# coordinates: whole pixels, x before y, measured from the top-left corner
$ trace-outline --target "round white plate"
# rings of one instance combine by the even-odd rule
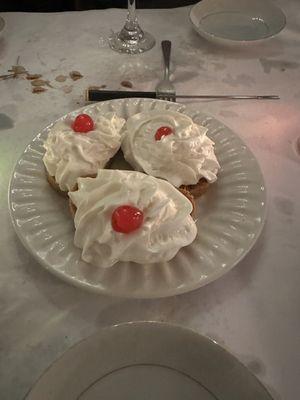
[[[25,400],[94,400],[98,399],[113,400],[130,400],[134,399],[155,400],[272,400],[271,396],[258,380],[233,356],[213,341],[192,331],[178,326],[154,322],[138,322],[118,325],[102,329],[97,333],[74,346],[65,353],[47,369],[27,396]]]
[[[155,109],[160,112],[167,109],[178,110],[191,116],[195,121],[208,127],[208,134],[216,143],[215,150],[221,166],[218,180],[198,202],[198,235],[191,245],[181,249],[170,262],[154,264],[117,263],[113,267],[106,269],[97,268],[82,261],[80,256],[81,251],[73,245],[74,230],[73,221],[69,213],[67,201],[55,192],[46,181],[42,157],[44,152],[43,143],[51,126],[42,131],[26,148],[16,166],[11,180],[9,200],[12,219],[16,231],[24,245],[36,258],[48,270],[64,280],[92,291],[119,296],[147,298],[163,297],[186,292],[204,285],[223,275],[242,259],[256,241],[262,229],[265,217],[265,194],[263,178],[256,160],[253,155],[238,136],[215,119],[200,112],[191,110],[180,104],[148,99],[121,99],[94,104],[80,110],[91,113],[113,111],[124,118],[146,109]],[[78,110],[70,113],[72,119],[78,114]]]
[[[197,32],[201,35],[210,40],[217,41],[221,44],[239,42],[251,42],[267,38],[273,36],[282,30],[286,23],[286,18],[280,8],[276,6],[272,0],[228,0],[224,1],[216,0],[203,0],[191,8],[190,15],[190,21]]]

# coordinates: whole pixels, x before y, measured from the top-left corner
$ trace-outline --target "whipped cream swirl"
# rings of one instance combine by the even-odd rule
[[[217,173],[220,167],[214,152],[214,142],[206,136],[207,128],[197,124],[189,117],[179,112],[169,111],[158,112],[154,110],[149,111],[140,113],[133,116],[127,120],[122,147],[125,159],[131,164],[133,168],[139,171],[143,171],[147,174],[165,179],[177,187],[184,185],[189,185],[196,184],[202,177],[211,183],[217,180]],[[155,134],[158,128],[163,126],[167,126],[173,129],[173,133],[167,136],[163,136],[160,140],[155,140]]]
[[[197,228],[193,218],[189,215],[192,211],[192,204],[184,195],[167,182],[136,171],[106,170],[99,170],[96,178],[78,178],[78,190],[69,193],[70,199],[77,208],[74,220],[76,230],[74,240],[75,245],[82,249],[82,259],[87,262],[103,268],[109,267],[120,261],[132,261],[138,263],[152,263],[168,261],[173,258],[181,247],[189,245],[195,238],[197,234]],[[121,205],[130,205],[136,207],[144,213],[144,220],[142,226],[135,231],[127,234],[118,232],[112,228],[111,217],[114,210]]]
[[[92,116],[94,123],[94,129],[86,133],[78,133],[73,130],[71,126],[73,121],[67,119],[59,121],[52,127],[44,144],[46,151],[43,159],[46,169],[50,176],[53,176],[62,191],[68,191],[73,190],[77,182],[77,178],[96,174],[99,168],[103,168],[119,149],[121,144],[122,135],[121,130],[126,121],[113,113],[108,113],[101,115]]]

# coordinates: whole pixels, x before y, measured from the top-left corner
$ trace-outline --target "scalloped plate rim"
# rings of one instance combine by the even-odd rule
[[[46,131],[54,125],[58,121],[73,113],[95,107],[104,102],[96,102],[79,108],[66,113],[49,124],[40,131],[26,146],[23,152],[15,163],[10,179],[8,193],[9,212],[12,223],[16,233],[22,244],[30,254],[34,257],[36,261],[52,274],[63,281],[93,293],[113,296],[113,297],[142,299],[161,298],[183,294],[200,288],[220,278],[231,270],[249,253],[257,241],[264,227],[267,213],[267,201],[265,181],[259,165],[256,158],[251,150],[238,135],[223,123],[208,113],[197,110],[193,107],[190,107],[180,103],[175,104],[188,110],[193,111],[215,122],[220,126],[230,131],[247,149],[248,153],[252,156],[255,161],[256,166],[259,173],[264,194],[264,203],[261,209],[261,222],[249,246],[241,252],[241,253],[232,264],[223,269],[218,270],[211,274],[211,276],[187,286],[168,289],[164,289],[153,294],[130,293],[125,288],[125,291],[116,293],[113,289],[101,286],[94,286],[88,283],[77,279],[64,273],[50,265],[33,250],[25,238],[17,224],[13,213],[11,196],[15,170],[23,156],[29,145],[40,137]],[[171,103],[167,101],[142,98],[124,98],[120,99],[109,100],[109,102],[115,103],[123,101],[140,101],[147,102]]]

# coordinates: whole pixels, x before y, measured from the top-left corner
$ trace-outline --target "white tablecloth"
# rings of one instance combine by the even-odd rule
[[[300,17],[298,1],[280,1],[287,18],[287,26],[278,36],[260,43],[240,48],[219,47],[204,40],[193,31],[188,20],[188,8],[164,10],[145,10],[139,12],[141,26],[155,35],[158,44],[150,52],[137,56],[120,55],[110,50],[100,38],[119,28],[124,20],[124,10],[91,11],[48,14],[18,13],[2,13],[7,25],[0,37],[0,75],[4,74],[17,61],[31,73],[40,73],[54,87],[41,94],[32,94],[30,81],[20,78],[0,81],[0,123],[1,173],[0,180],[1,218],[0,251],[1,257],[0,280],[0,400],[20,400],[45,368],[73,344],[104,326],[130,320],[154,320],[174,322],[194,329],[217,340],[248,366],[267,387],[275,399],[295,400],[299,395],[299,322],[300,286],[299,276],[300,202],[299,168],[300,156]],[[171,39],[173,44],[172,65],[174,80],[178,93],[221,93],[280,94],[280,101],[212,101],[190,102],[193,107],[197,107],[221,120],[239,134],[256,155],[265,177],[268,196],[268,216],[265,228],[255,247],[243,261],[224,277],[196,291],[180,296],[158,300],[125,300],[94,295],[63,283],[44,270],[24,249],[15,234],[10,221],[7,205],[8,182],[15,163],[26,145],[39,130],[59,116],[84,104],[83,91],[90,85],[106,85],[110,89],[121,88],[120,81],[130,80],[136,89],[152,90],[161,76],[162,57],[159,42],[163,39]],[[66,75],[73,70],[81,71],[83,78],[75,82],[69,79],[62,83],[55,81],[56,75]]]

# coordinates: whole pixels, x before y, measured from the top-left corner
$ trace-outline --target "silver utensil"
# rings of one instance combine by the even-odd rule
[[[281,98],[277,95],[180,95],[172,94],[164,95],[164,96],[159,93],[157,96],[157,98],[174,102],[176,101],[176,98],[193,99],[217,99],[222,100],[233,99],[248,100],[252,99],[263,100],[277,100]]]
[[[161,42],[162,52],[163,52],[164,68],[164,78],[160,81],[156,87],[156,98],[175,102],[176,100],[176,93],[174,85],[170,82],[169,73],[170,62],[171,46],[171,41],[165,40]]]
[[[163,54],[164,66],[164,78],[160,81],[156,87],[156,98],[173,102],[176,102],[176,98],[189,99],[214,99],[225,100],[229,99],[234,100],[248,100],[252,99],[263,100],[276,100],[280,98],[278,95],[205,95],[176,95],[175,87],[171,82],[169,76],[170,57],[171,51],[171,41],[165,40],[161,42],[161,45]]]
[[[98,87],[89,87],[86,91],[85,97],[87,102],[102,101],[124,98],[151,98],[162,99],[175,102],[176,98],[199,99],[207,99],[224,100],[229,99],[233,100],[238,99],[244,100],[251,99],[266,100],[271,99],[269,100],[279,99],[279,96],[273,95],[191,95],[161,94],[156,92],[142,91],[116,91],[99,89]]]

